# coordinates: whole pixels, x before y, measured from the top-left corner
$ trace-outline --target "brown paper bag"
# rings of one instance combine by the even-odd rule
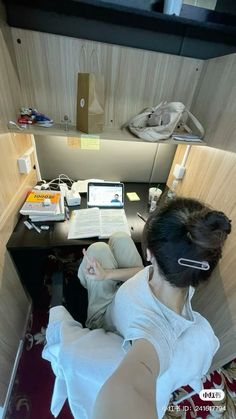
[[[77,129],[83,132],[88,133],[99,133],[103,131],[104,119],[104,76],[91,73],[78,73],[78,80],[77,103],[77,121],[76,125]]]

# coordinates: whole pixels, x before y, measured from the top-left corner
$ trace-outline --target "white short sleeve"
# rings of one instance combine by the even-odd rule
[[[145,318],[145,316],[136,319],[129,327],[123,343],[123,349],[126,351],[128,348],[130,341],[141,339],[145,339],[151,343],[154,347],[157,353],[159,359],[160,365],[160,375],[164,373],[169,367],[172,357],[175,338],[171,333],[168,327],[164,318],[160,316],[155,316],[155,319]]]

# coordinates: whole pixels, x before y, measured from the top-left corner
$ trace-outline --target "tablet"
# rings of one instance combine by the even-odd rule
[[[112,208],[124,208],[124,184],[116,182],[103,182],[99,183],[95,182],[88,182],[87,199],[87,207]]]

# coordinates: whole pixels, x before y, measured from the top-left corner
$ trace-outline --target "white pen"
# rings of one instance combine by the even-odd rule
[[[35,230],[39,233],[41,233],[41,232],[40,228],[36,226],[32,221],[31,224]]]

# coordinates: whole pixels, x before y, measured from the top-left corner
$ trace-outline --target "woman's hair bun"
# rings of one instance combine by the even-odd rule
[[[216,249],[220,250],[225,242],[227,236],[231,231],[231,222],[228,218],[223,212],[211,210],[204,210],[200,211],[197,211],[190,216],[186,223],[187,233],[188,238],[197,245],[208,250],[212,249]]]
[[[205,220],[206,224],[212,231],[219,230],[226,233],[227,235],[230,234],[231,230],[231,220],[229,220],[227,216],[222,212],[213,210],[213,211],[208,212],[205,217]]]

